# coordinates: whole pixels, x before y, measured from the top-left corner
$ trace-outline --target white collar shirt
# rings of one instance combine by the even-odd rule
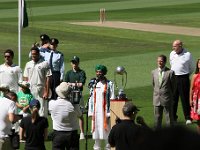
[[[22,81],[22,69],[18,66],[14,64],[13,64],[10,66],[3,64],[1,65],[0,66],[0,86],[1,84],[5,84],[9,85],[9,89],[15,92],[18,92],[19,88],[18,86],[18,82]]]
[[[31,87],[34,86],[40,87],[44,87],[45,85],[45,81],[47,76],[48,77],[52,75],[52,73],[50,69],[49,65],[47,61],[44,61],[41,59],[36,63],[32,60],[26,63],[26,65],[24,71],[24,77],[27,77]]]
[[[192,74],[194,70],[194,63],[191,53],[189,52],[185,49],[183,49],[183,51],[179,54],[178,54],[174,51],[173,50],[170,54],[170,59],[171,71],[172,69],[175,73],[175,75],[181,75]]]

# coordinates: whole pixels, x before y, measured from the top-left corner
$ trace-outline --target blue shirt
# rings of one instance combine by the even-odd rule
[[[45,53],[50,53],[52,51],[47,48],[39,47],[41,59],[42,57],[45,61]]]
[[[52,73],[54,71],[60,71],[61,75],[60,80],[63,80],[64,74],[64,57],[63,53],[60,52],[56,50],[57,51],[53,51],[52,49],[52,51],[48,53],[49,52],[45,52],[45,57],[44,57],[46,61],[50,64],[50,59],[51,53],[53,53],[52,62],[52,71],[51,69]]]

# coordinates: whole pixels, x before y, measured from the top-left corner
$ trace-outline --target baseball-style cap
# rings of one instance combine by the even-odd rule
[[[79,63],[80,60],[79,57],[75,56],[73,56],[71,60],[72,63]]]
[[[54,38],[51,38],[50,40],[50,44],[53,45],[58,45],[59,43],[58,39]]]
[[[41,41],[49,41],[50,39],[48,35],[46,34],[41,34],[40,37]]]
[[[128,102],[126,103],[125,103],[122,110],[124,115],[128,116],[137,112],[140,111],[137,107],[138,106],[135,106],[132,102]]]
[[[36,99],[32,99],[30,103],[29,104],[30,109],[31,108],[36,107],[39,109],[40,109],[40,102]]]

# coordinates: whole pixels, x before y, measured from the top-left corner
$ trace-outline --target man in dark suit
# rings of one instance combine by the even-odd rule
[[[164,55],[159,55],[157,58],[157,62],[158,68],[152,71],[152,75],[153,93],[153,97],[154,113],[155,125],[155,129],[157,129],[161,128],[162,124],[163,112],[164,110],[165,115],[166,125],[169,126],[173,124],[172,105],[174,89],[175,89],[175,77],[174,72],[167,67],[165,66],[167,61],[167,57]]]

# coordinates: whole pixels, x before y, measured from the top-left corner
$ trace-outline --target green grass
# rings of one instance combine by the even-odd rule
[[[28,59],[28,55],[31,44],[39,40],[39,34],[46,33],[52,37],[58,38],[60,42],[59,46],[59,50],[63,52],[65,57],[65,69],[70,70],[70,65],[69,61],[73,55],[79,56],[81,60],[81,67],[86,71],[87,77],[86,85],[91,77],[95,76],[94,68],[96,64],[105,64],[108,68],[107,78],[114,80],[114,71],[117,66],[124,66],[128,74],[128,82],[125,91],[127,95],[135,104],[139,106],[141,110],[138,114],[143,116],[148,124],[153,128],[153,110],[152,101],[151,70],[156,68],[156,57],[160,54],[164,54],[168,57],[171,50],[172,41],[176,39],[181,39],[185,45],[192,53],[195,60],[200,56],[199,47],[200,37],[185,36],[181,35],[146,32],[123,29],[119,29],[92,27],[68,24],[71,22],[78,21],[99,21],[99,8],[106,8],[106,12],[107,20],[138,22],[184,26],[193,27],[199,27],[200,13],[199,9],[200,5],[199,0],[165,0],[167,1],[159,0],[101,0],[58,0],[54,1],[48,0],[26,0],[27,2],[29,19],[30,23],[29,27],[22,30],[22,46],[21,65],[23,69]],[[0,50],[1,54],[5,49],[10,48],[15,51],[15,62],[17,63],[18,53],[17,55],[18,40],[17,5],[17,0],[0,0]],[[184,118],[180,102],[178,111],[179,115],[179,122],[184,125]],[[84,93],[85,102],[88,98],[88,90],[85,86]],[[92,150],[93,140],[89,139],[88,149]],[[81,141],[81,150],[84,150],[85,141]],[[47,149],[51,149],[51,142],[46,142]],[[52,128],[51,119],[49,118],[50,125],[49,132]],[[190,128],[196,128],[194,123]],[[0,62],[3,63],[3,58]]]

